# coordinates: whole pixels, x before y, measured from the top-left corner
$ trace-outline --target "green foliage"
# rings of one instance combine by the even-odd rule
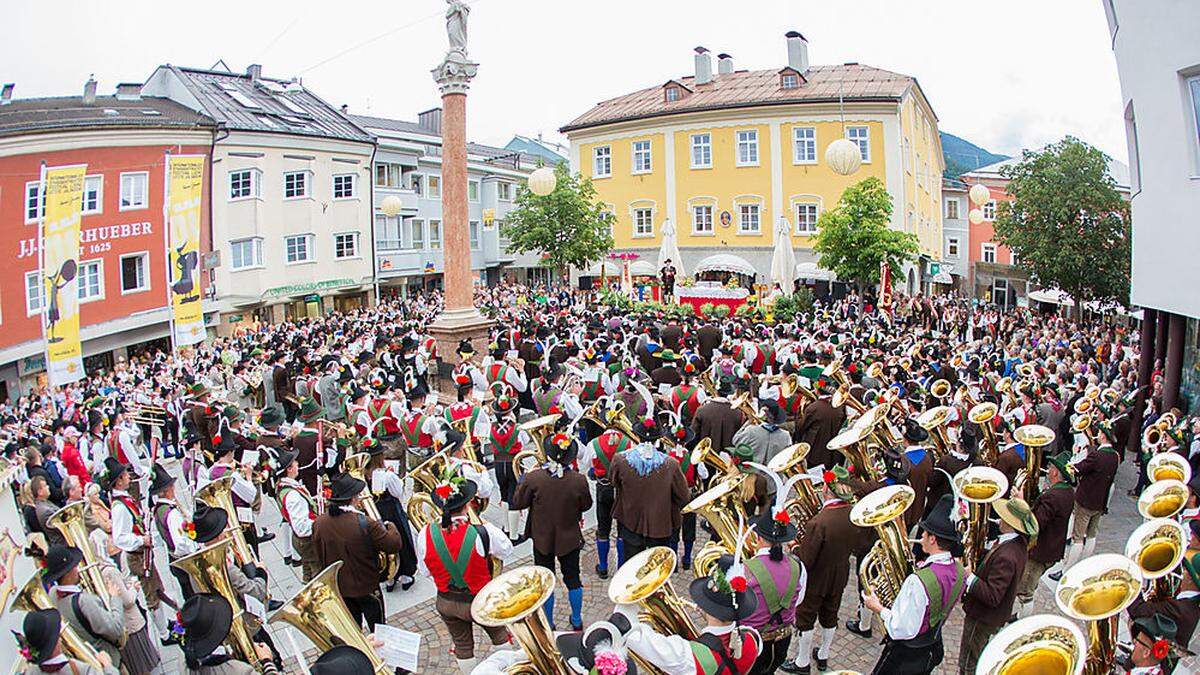
[[[618,290],[607,287],[600,290],[600,301],[603,305],[625,311],[632,310],[634,302]]]
[[[1131,252],[1131,228],[1129,204],[1118,191],[1115,181],[1108,171],[1108,157],[1100,150],[1078,139],[1069,137],[1038,152],[1025,152],[1020,162],[1002,171],[1010,181],[1007,190],[1014,201],[1000,204],[994,227],[998,241],[1015,251],[1022,266],[1041,284],[1060,288],[1078,301],[1111,300],[1124,304],[1128,302]]]
[[[832,271],[842,280],[871,284],[878,283],[881,264],[886,260],[892,270],[893,278],[899,278],[901,266],[916,257],[919,250],[916,235],[889,229],[889,224],[893,208],[891,196],[878,178],[870,177],[847,188],[836,207],[825,212],[820,216],[814,249],[818,253],[820,266]]]
[[[791,322],[800,314],[811,312],[814,302],[812,290],[803,286],[792,295],[779,297],[774,303],[773,312],[775,320],[779,322]]]
[[[731,312],[731,308],[727,305],[721,304],[715,306],[712,310],[711,316],[720,319],[728,318]]]
[[[557,182],[555,190],[545,197],[535,195],[526,188],[519,189],[514,208],[505,218],[501,233],[510,240],[509,249],[513,253],[539,252],[543,254],[542,266],[562,269],[571,266],[584,269],[599,260],[614,246],[609,226],[613,218],[596,199],[596,191],[590,179],[578,174],[572,175],[564,162],[555,167]]]
[[[712,316],[715,305],[712,303],[702,303],[699,308],[700,313],[706,316]]]

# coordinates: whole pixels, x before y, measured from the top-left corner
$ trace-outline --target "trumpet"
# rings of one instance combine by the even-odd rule
[[[674,549],[659,546],[650,548],[634,556],[619,568],[608,585],[608,595],[613,604],[636,604],[642,607],[638,617],[662,635],[676,635],[691,640],[700,633],[685,609],[691,604],[683,600],[676,594],[670,582],[670,578],[676,566],[677,558]]]
[[[1027,617],[1004,628],[989,641],[981,654],[976,671],[977,675],[1079,675],[1084,666],[1086,645],[1083,633],[1072,621],[1057,615],[1044,614]]]
[[[495,578],[482,588],[471,603],[471,615],[475,622],[488,627],[502,626],[507,628],[529,659],[513,665],[505,671],[510,675],[569,675],[573,672],[567,665],[559,652],[542,607],[554,590],[555,580],[553,572],[544,568],[530,565],[511,570]]]
[[[959,523],[960,530],[964,530],[964,563],[973,569],[977,569],[984,556],[987,534],[990,505],[1005,494],[1008,489],[1008,480],[1002,472],[991,467],[981,466],[972,466],[957,472],[951,481],[957,496],[968,504],[969,518]]]
[[[85,640],[76,632],[68,621],[61,621],[60,638],[64,651],[73,658],[84,662],[99,673],[103,671],[98,652],[89,641]],[[33,611],[56,608],[42,583],[41,571],[34,572],[14,598],[12,609],[20,611]]]
[[[1172,518],[1159,518],[1144,522],[1128,538],[1125,548],[1125,556],[1137,563],[1145,580],[1150,582],[1145,592],[1146,600],[1151,601],[1172,597],[1175,590],[1173,573],[1179,566],[1186,552],[1189,537],[1180,523]]]
[[[859,574],[863,587],[876,596],[884,606],[890,607],[895,601],[904,580],[913,568],[913,554],[903,527],[903,517],[915,498],[915,492],[908,485],[894,485],[877,489],[858,501],[851,510],[850,519],[855,526],[875,528],[878,538],[859,566]]]
[[[1118,622],[1119,615],[1138,597],[1143,585],[1142,573],[1137,563],[1120,554],[1098,554],[1080,561],[1064,572],[1055,593],[1056,602],[1060,610],[1069,617],[1087,622],[1089,641],[1084,670],[1085,675],[1103,675],[1110,672],[1115,662]]]

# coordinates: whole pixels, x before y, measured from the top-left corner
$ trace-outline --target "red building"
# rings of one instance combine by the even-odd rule
[[[116,96],[95,96],[95,82],[89,82],[82,97],[11,100],[11,85],[6,86],[0,102],[0,257],[7,263],[0,273],[0,399],[27,393],[44,382],[45,372],[41,322],[44,299],[38,276],[39,179],[41,166],[87,164],[81,224],[79,279],[81,331],[86,371],[110,367],[115,359],[147,350],[170,347],[163,203],[166,153],[210,155],[214,126],[209,119],[167,99],[140,97],[138,85],[119,85]],[[201,248],[208,251],[211,229],[208,192],[212,181],[206,181],[201,218]]]

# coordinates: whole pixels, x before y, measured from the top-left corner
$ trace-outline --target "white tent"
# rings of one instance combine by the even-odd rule
[[[947,270],[942,270],[932,277],[932,283],[950,285],[954,283],[952,276]]]
[[[653,277],[658,275],[658,271],[653,264],[645,260],[638,260],[630,263],[629,267],[631,275],[636,276],[651,276]]]
[[[676,229],[669,219],[664,221],[662,228],[663,237],[658,256],[658,268],[661,269],[668,258],[676,268],[677,276],[682,277],[686,276],[686,272],[678,245]]]
[[[779,286],[784,294],[792,295],[796,269],[795,254],[792,244],[791,235],[791,227],[786,218],[781,216],[775,230],[775,244],[773,252],[771,271],[771,281]]]
[[[712,271],[725,271],[748,275],[756,275],[756,270],[751,264],[741,257],[732,254],[723,253],[710,256],[700,261],[695,268],[697,273]]]
[[[594,264],[583,273],[583,276],[602,277],[600,276],[615,277],[619,277],[621,273],[621,266],[614,262],[610,261],[601,261]]]
[[[819,267],[817,263],[813,262],[805,262],[796,265],[795,272],[795,278],[802,279],[808,279],[824,281],[832,281],[836,280],[836,275],[830,271]]]
[[[1067,307],[1071,307],[1075,305],[1075,301],[1066,293],[1059,289],[1039,289],[1027,293],[1027,299],[1031,302],[1039,302],[1059,305]]]

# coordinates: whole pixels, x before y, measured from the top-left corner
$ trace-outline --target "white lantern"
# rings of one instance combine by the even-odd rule
[[[825,155],[825,160],[832,170],[841,175],[850,175],[854,173],[860,168],[862,161],[862,156],[858,145],[850,140],[842,138],[834,141],[828,146]]]
[[[970,188],[969,195],[970,201],[977,206],[981,206],[990,200],[990,191],[984,184],[976,184]]]
[[[971,225],[980,225],[984,220],[984,216],[982,210],[978,208],[969,210],[968,219]]]
[[[400,213],[403,207],[403,203],[399,196],[385,196],[380,205],[380,211],[389,217],[395,217]]]
[[[551,194],[556,188],[557,179],[553,169],[545,166],[534,171],[530,176],[528,180],[528,187],[535,195],[544,196]]]

